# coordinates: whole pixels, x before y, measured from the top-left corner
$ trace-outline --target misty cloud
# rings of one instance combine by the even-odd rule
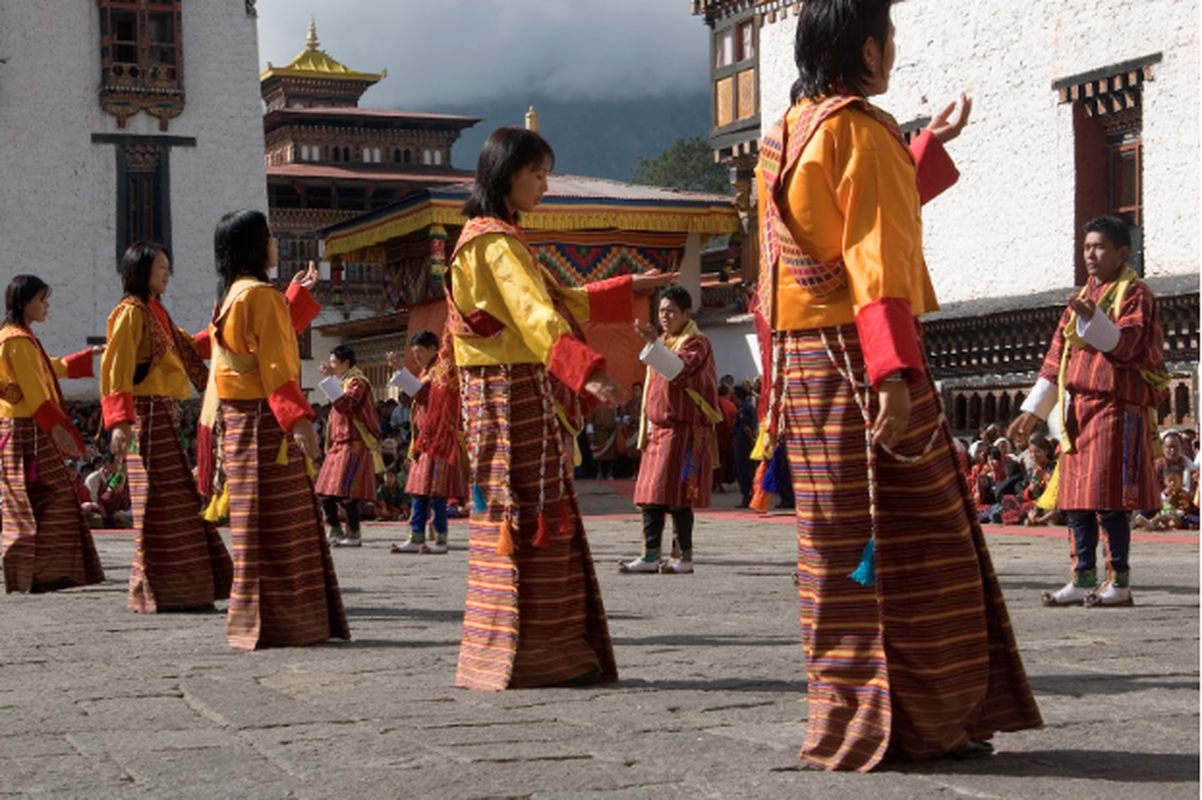
[[[690,15],[688,0],[435,0],[258,0],[260,63],[286,64],[304,48],[310,14],[315,15],[320,48],[352,69],[368,72],[388,71],[388,77],[366,94],[364,103],[373,107],[415,109],[531,95],[554,96],[564,100],[637,99],[703,91],[708,79],[708,30],[700,18]]]

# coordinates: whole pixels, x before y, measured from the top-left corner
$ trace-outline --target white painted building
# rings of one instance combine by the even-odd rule
[[[82,349],[90,337],[104,337],[106,317],[122,296],[117,257],[131,240],[144,237],[166,242],[172,250],[175,272],[163,301],[178,324],[197,331],[207,323],[214,299],[213,230],[222,213],[241,208],[267,209],[256,25],[253,0],[4,0],[0,7],[0,233],[4,285],[17,273],[36,273],[53,287],[49,319],[35,330],[53,356]],[[64,390],[72,397],[97,396],[99,387],[93,381],[64,381]]]
[[[971,123],[948,148],[962,175],[956,187],[924,208],[924,250],[941,303],[1026,294],[1080,283],[1079,229],[1086,219],[1120,208],[1137,209],[1144,245],[1144,276],[1198,275],[1199,185],[1199,13],[1197,0],[1060,0],[1056,2],[905,0],[893,4],[897,57],[888,92],[873,100],[905,126],[927,120],[964,90],[974,99]],[[759,63],[762,128],[770,127],[788,107],[790,87],[796,76],[793,54],[797,3],[771,2],[760,6]],[[1105,186],[1107,165],[1113,175],[1135,176],[1143,194]]]

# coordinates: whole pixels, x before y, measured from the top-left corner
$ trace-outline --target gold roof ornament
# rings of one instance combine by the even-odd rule
[[[526,129],[537,133],[539,129],[539,116],[532,105],[531,105],[525,115],[525,127]]]
[[[311,17],[306,42],[306,48],[288,64],[282,67],[275,67],[268,61],[266,70],[259,75],[261,82],[273,77],[300,77],[352,81],[374,84],[387,76],[387,69],[383,70],[379,73],[368,73],[352,70],[331,57],[320,49],[316,30],[315,19]]]

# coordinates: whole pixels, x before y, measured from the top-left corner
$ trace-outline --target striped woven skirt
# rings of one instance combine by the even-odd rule
[[[776,334],[783,339],[785,438],[797,507],[799,596],[808,685],[808,726],[801,759],[829,769],[869,771],[891,748],[913,759],[933,758],[973,740],[989,739],[995,732],[1040,726],[1041,719],[1026,678],[1003,599],[929,372],[912,386],[909,430],[894,450],[902,456],[920,456],[931,441],[932,449],[910,464],[875,449],[879,509],[874,586],[865,587],[850,578],[871,536],[864,420],[850,386],[831,361],[819,330]],[[825,329],[832,354],[862,380],[866,370],[854,326],[846,326],[841,347],[838,328]],[[876,419],[876,394],[872,393],[870,419]]]
[[[203,505],[179,438],[177,404],[172,397],[135,397],[136,422],[135,431],[136,450],[127,455],[126,464],[136,536],[134,557],[130,574],[128,609],[146,613],[204,607],[229,596],[234,564],[215,526],[201,518]]]
[[[416,460],[410,466],[404,489],[409,495],[461,499],[467,496],[466,467],[466,459],[461,451],[460,458],[453,464],[444,459],[436,457],[428,453],[419,453]]]
[[[660,425],[648,422],[647,439],[639,466],[634,495],[635,505],[662,505],[672,507],[704,508],[710,506],[713,478],[713,430],[710,426]]]
[[[270,646],[304,646],[335,638],[351,638],[329,549],[324,536],[321,519],[303,455],[282,430],[265,401],[222,400],[224,433],[222,443],[230,502],[230,521],[234,554],[234,577],[227,621],[227,640],[232,648],[246,650]]]
[[[14,419],[0,419],[0,460],[4,469],[0,481],[0,499],[2,503],[2,559],[6,593],[35,593],[103,582],[104,574],[79,499],[74,477],[67,471],[62,454],[47,434],[28,418]]]
[[[376,488],[372,453],[361,439],[349,442],[332,442],[328,448],[313,490],[319,495],[336,497],[344,499],[356,499],[374,502]]]
[[[504,365],[463,368],[461,374],[475,501],[486,503],[487,511],[473,511],[470,519],[468,588],[456,686],[486,690],[550,685],[594,675],[602,682],[618,679],[606,618],[580,514],[569,461],[572,446],[554,411],[548,375],[542,365]],[[514,546],[512,555],[497,554],[507,517]],[[547,546],[534,546],[540,523],[540,506]]]
[[[1074,452],[1062,454],[1058,463],[1059,485],[1057,507],[1062,510],[1132,510],[1155,509],[1161,506],[1160,486],[1156,478],[1152,436],[1144,408],[1119,402],[1110,397],[1093,394],[1073,393],[1065,425],[1073,436]]]

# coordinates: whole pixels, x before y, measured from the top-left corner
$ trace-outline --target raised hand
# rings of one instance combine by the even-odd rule
[[[310,290],[317,284],[319,277],[317,266],[315,261],[309,261],[305,270],[297,273],[292,277],[292,282],[298,284],[303,288]]]
[[[634,325],[636,333],[648,344],[653,344],[658,338],[658,333],[655,327],[651,325],[643,325],[640,320],[636,319]]]
[[[951,103],[934,117],[927,127],[935,137],[945,144],[958,136],[968,122],[972,106],[972,99],[962,92],[958,100]]]
[[[679,271],[667,272],[660,272],[656,269],[644,273],[632,275],[632,288],[636,294],[649,294],[659,288],[676,283],[679,277]]]

